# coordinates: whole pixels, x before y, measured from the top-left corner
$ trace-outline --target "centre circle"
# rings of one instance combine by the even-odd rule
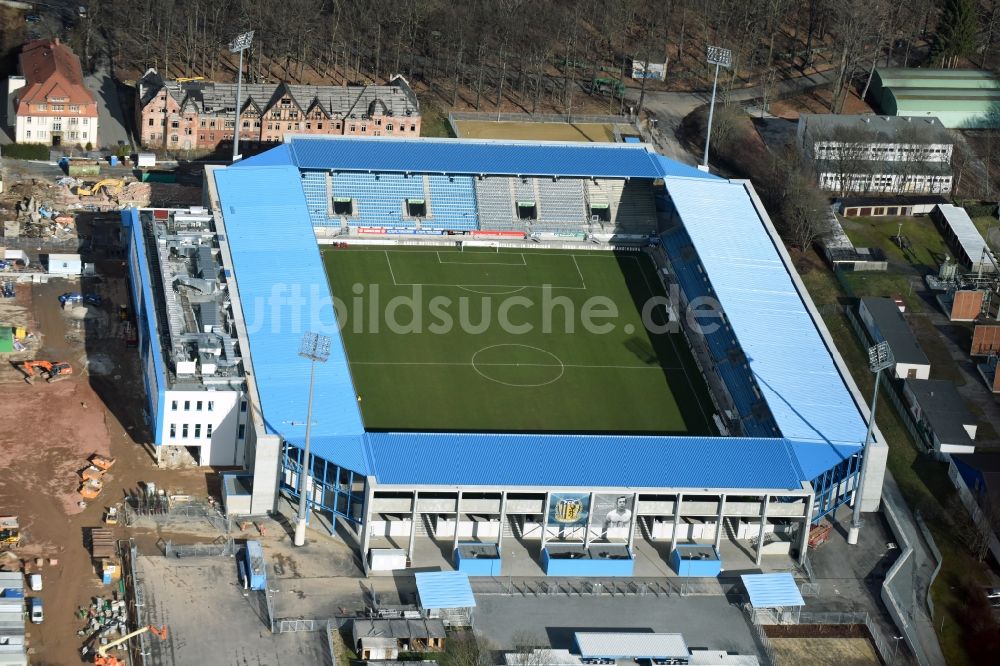
[[[521,388],[531,388],[544,386],[560,380],[566,369],[560,358],[551,352],[534,346],[512,343],[504,343],[485,347],[473,354],[471,362],[473,369],[485,379],[507,386]]]

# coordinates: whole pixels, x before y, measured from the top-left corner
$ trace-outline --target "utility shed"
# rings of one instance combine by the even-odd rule
[[[681,634],[671,633],[608,632],[576,632],[573,637],[581,659],[647,659],[686,660],[690,654],[686,642]]]
[[[950,204],[940,204],[931,211],[931,216],[955,253],[958,262],[973,272],[996,272],[995,258],[967,212],[963,208]]]
[[[875,70],[868,99],[885,114],[892,115],[920,117],[937,117],[946,128],[983,128],[996,126],[998,120],[994,110],[1000,99],[1000,83],[992,73],[978,70],[917,69],[888,68]]]
[[[48,255],[47,269],[49,274],[56,275],[77,276],[82,273],[82,262],[79,254],[62,254],[52,253]]]
[[[904,394],[911,413],[918,425],[933,444],[935,449],[944,453],[971,453],[975,451],[974,439],[976,435],[978,421],[971,413],[952,382],[945,380],[906,380],[904,384]]]
[[[873,343],[884,341],[888,342],[895,360],[895,374],[896,378],[929,379],[930,363],[893,299],[877,297],[865,297],[860,300],[859,316]]]

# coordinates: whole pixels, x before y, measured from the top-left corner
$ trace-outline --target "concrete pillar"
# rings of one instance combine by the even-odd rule
[[[803,518],[803,524],[802,533],[800,537],[799,560],[799,564],[804,564],[807,556],[809,537],[809,533],[812,523],[812,516],[815,498],[814,494],[810,494],[808,497],[805,516]]]
[[[410,537],[408,547],[408,558],[412,565],[414,552],[416,536],[416,528],[417,522],[420,518],[417,507],[419,491],[414,489],[411,513],[411,522]]]
[[[361,544],[361,557],[366,577],[370,573],[368,555],[369,547],[371,532],[371,514],[373,506],[374,490],[370,481],[366,479],[364,507],[362,514],[362,534],[360,542]]]
[[[497,547],[502,559],[502,545],[506,522],[507,518],[506,514],[507,504],[507,492],[503,491],[501,495],[500,519],[500,523],[497,541]]]
[[[456,501],[455,524],[455,528],[453,540],[452,557],[457,549],[459,541],[459,526],[461,515],[461,507],[462,491],[458,491]]]
[[[719,502],[719,507],[717,519],[715,538],[715,548],[717,551],[721,549],[721,541],[724,530],[724,514],[726,502],[726,494],[721,494]]]
[[[638,493],[633,493],[632,518],[630,525],[628,540],[628,549],[634,554],[634,540],[638,521],[639,495]]]
[[[543,505],[542,526],[540,546],[540,552],[545,548],[547,540],[547,531],[548,519],[551,497],[550,493],[546,492],[545,501]]]
[[[592,535],[592,521],[593,517],[591,512],[593,511],[595,504],[595,493],[591,492],[589,497],[588,512],[587,520],[585,526],[585,537],[584,542],[585,548],[589,547]]]
[[[678,492],[675,502],[675,507],[671,541],[671,554],[676,549],[680,520],[681,505],[683,501],[683,494]]]
[[[762,550],[764,543],[765,528],[767,519],[767,512],[769,497],[770,496],[766,495],[763,498],[762,508],[760,518],[760,528],[755,560],[756,565],[760,566],[762,558]]]

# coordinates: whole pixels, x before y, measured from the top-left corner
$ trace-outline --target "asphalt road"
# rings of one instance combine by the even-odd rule
[[[85,77],[85,85],[95,96],[98,102],[100,147],[112,147],[122,144],[130,144],[129,131],[131,123],[126,114],[131,112],[124,108],[120,87],[105,70],[99,70],[94,73]]]

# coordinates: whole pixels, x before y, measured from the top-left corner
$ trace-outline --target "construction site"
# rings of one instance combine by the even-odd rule
[[[119,546],[123,537],[128,491],[137,496],[151,487],[165,488],[163,496],[207,499],[209,492],[205,474],[195,470],[159,471],[143,446],[148,440],[135,347],[135,321],[130,309],[122,257],[119,209],[158,200],[197,202],[202,189],[174,183],[142,182],[143,173],[69,177],[65,169],[9,167],[3,171],[0,210],[3,235],[0,248],[0,419],[11,425],[0,436],[5,454],[0,462],[0,569],[8,576],[23,575],[25,620],[6,622],[17,615],[3,615],[5,634],[12,637],[2,663],[123,664],[126,656],[116,644],[135,632],[166,638],[168,629],[135,624],[136,616],[128,616],[126,580]],[[138,541],[155,549],[160,525],[137,525]],[[4,598],[21,593],[4,578]]]

